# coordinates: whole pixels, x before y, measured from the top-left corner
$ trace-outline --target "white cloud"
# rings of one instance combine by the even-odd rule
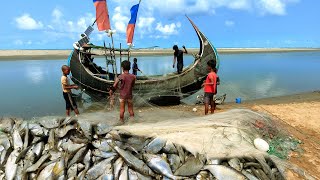
[[[234,21],[228,20],[226,20],[225,23],[226,26],[231,27],[235,25]]]
[[[121,33],[125,33],[126,31],[127,24],[129,20],[129,17],[126,16],[122,14],[125,11],[119,6],[114,9],[114,15],[112,17],[112,21],[114,25],[116,30]]]
[[[23,41],[21,40],[16,40],[15,39],[14,44],[19,46],[23,45]]]
[[[155,20],[155,18],[153,17],[142,17],[138,18],[137,26],[140,30],[143,35],[147,30],[147,32],[151,32],[152,30],[152,26]]]
[[[60,9],[56,8],[55,8],[52,13],[52,15],[55,20],[60,20],[58,19],[62,18],[63,14]]]
[[[167,35],[177,34],[178,31],[176,30],[181,27],[181,23],[180,22],[174,23],[163,25],[162,25],[161,21],[160,23],[157,23],[156,30],[160,31],[162,34]]]
[[[38,22],[32,18],[29,14],[23,14],[22,16],[15,18],[15,20],[16,24],[19,29],[27,30],[31,30],[42,29],[43,27],[43,26],[42,22],[38,21]]]
[[[269,13],[271,14],[280,15],[284,15],[285,13],[285,4],[280,0],[259,0],[258,2],[258,6],[260,6],[261,10],[261,14]]]

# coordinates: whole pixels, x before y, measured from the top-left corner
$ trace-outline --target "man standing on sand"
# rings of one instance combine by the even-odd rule
[[[184,50],[179,50],[178,46],[176,45],[174,45],[173,48],[174,52],[173,67],[174,68],[175,68],[175,64],[177,60],[177,73],[180,74],[181,74],[181,73],[183,69],[184,64],[183,63],[183,53],[187,53],[186,54],[188,53],[185,47],[186,46],[182,46]]]

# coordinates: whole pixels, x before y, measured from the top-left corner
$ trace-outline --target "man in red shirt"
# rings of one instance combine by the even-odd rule
[[[213,115],[216,106],[215,102],[215,98],[217,91],[217,79],[218,77],[216,73],[216,64],[214,60],[210,60],[207,64],[207,68],[209,72],[206,79],[203,84],[202,86],[204,87],[204,95],[205,111],[205,115],[209,114],[208,113],[209,107],[210,104],[211,108],[211,112]]]

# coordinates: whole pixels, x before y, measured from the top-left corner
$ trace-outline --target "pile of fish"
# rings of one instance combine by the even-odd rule
[[[247,179],[254,180],[259,179],[263,180],[268,179],[283,179],[278,169],[270,159],[262,157],[250,157],[207,160],[204,155],[198,154],[193,154],[186,150],[183,146],[158,138],[145,137],[135,136],[127,132],[115,130],[110,126],[106,124],[91,124],[85,121],[78,120],[71,118],[59,118],[34,122],[25,121],[9,118],[2,118],[0,121],[1,132],[0,137],[0,179],[5,179],[9,180],[18,179],[69,179],[111,179],[129,180],[138,179],[142,180],[147,179],[171,179],[175,180],[182,179]]]

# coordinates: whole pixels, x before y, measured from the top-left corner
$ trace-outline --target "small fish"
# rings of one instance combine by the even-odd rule
[[[55,143],[56,145],[55,141],[56,143],[55,138],[55,133],[54,129],[52,129],[49,131],[48,144],[51,149],[54,149],[55,147]]]
[[[177,154],[178,152],[174,145],[171,141],[167,141],[165,146],[164,146],[162,150],[164,150],[162,151],[168,154]]]
[[[125,151],[121,149],[116,145],[114,143],[110,142],[109,144],[123,159],[127,164],[130,168],[131,167],[140,173],[148,176],[152,176],[154,177],[155,175],[151,169],[142,161],[133,155],[129,152]]]
[[[77,152],[68,163],[68,168],[69,168],[74,164],[82,161],[83,160],[85,155],[87,151],[88,150],[86,146],[83,147],[77,151]]]
[[[113,152],[108,152],[102,151],[98,149],[94,149],[92,152],[93,155],[98,157],[107,158],[114,156],[115,156],[118,154]]]
[[[186,156],[182,146],[177,144],[175,144],[175,146],[178,152],[179,158],[180,156],[181,163],[184,163],[185,161],[185,156]]]
[[[210,174],[206,171],[200,171],[196,177],[196,180],[209,180],[214,178],[210,178]]]
[[[128,170],[129,170],[128,166],[124,164],[124,165],[120,173],[119,180],[128,180],[129,178]]]
[[[44,136],[46,135],[45,131],[39,124],[31,123],[30,123],[28,127],[29,127],[30,130],[32,135],[35,136]]]
[[[160,138],[156,138],[150,142],[145,148],[145,150],[147,153],[154,154],[158,153],[166,144],[166,140]]]
[[[62,149],[66,151],[67,152],[71,153],[71,154],[76,152],[77,151],[81,148],[85,146],[85,144],[78,144],[74,143],[70,140],[69,140],[66,142],[61,144]]]
[[[275,178],[273,174],[272,173],[271,169],[266,162],[264,157],[262,156],[256,156],[255,159],[261,164],[263,171],[267,174],[268,178],[272,179],[270,180],[275,180]]]
[[[89,141],[87,138],[83,137],[78,137],[74,135],[71,135],[70,138],[72,141],[73,142],[79,144],[84,144],[82,143],[86,144],[90,142]]]
[[[83,170],[84,168],[85,170],[85,165],[80,163],[78,163],[77,166],[77,171],[79,172]]]
[[[72,164],[74,165],[71,165],[67,171],[67,175],[68,179],[72,178],[76,178],[77,177],[78,167],[77,166],[79,165],[76,164]]]
[[[14,120],[11,118],[1,118],[0,121],[0,127],[1,131],[7,133],[11,133],[12,130],[14,125]]]
[[[92,159],[92,161],[94,164],[103,160],[105,158],[93,156]]]
[[[246,176],[247,179],[252,180],[259,180],[259,179],[250,173],[245,170],[243,170],[241,171],[244,176]]]
[[[55,165],[55,163],[52,163],[48,165],[42,170],[41,171],[38,177],[36,178],[40,180],[44,179],[47,180],[52,180],[53,178],[53,169]]]
[[[131,169],[130,168],[128,172],[129,180],[152,180],[152,178],[150,177],[145,176]]]
[[[69,131],[77,128],[76,124],[71,125],[71,124],[68,125],[58,129],[55,129],[55,135],[60,138],[64,137]]]
[[[50,158],[50,154],[45,154],[47,155],[44,155],[34,164],[26,169],[26,172],[33,172],[37,170],[38,170],[39,167],[49,158]]]
[[[20,151],[23,147],[23,142],[18,130],[15,128],[14,128],[12,136],[13,140],[13,145],[14,149],[20,149]]]
[[[113,165],[113,167],[114,173],[113,171],[114,175],[114,178],[117,179],[118,179],[120,174],[121,168],[124,162],[122,158],[120,156],[115,162]]]
[[[150,154],[143,154],[143,158],[149,167],[150,167],[156,172],[169,178],[174,179],[184,179],[184,178],[176,176],[174,176],[170,168],[169,164],[160,157],[156,155]]]
[[[112,164],[108,164],[108,165],[104,167],[105,169],[103,173],[98,179],[103,180],[114,180],[113,170],[112,166],[113,168]]]
[[[61,123],[64,119],[60,118],[55,118],[53,119],[44,119],[39,121],[39,125],[40,124],[47,129],[53,129],[59,127]]]
[[[63,156],[59,161],[55,163],[54,168],[53,166],[52,174],[54,178],[55,179],[56,179],[64,175],[65,167],[65,160]]]
[[[24,129],[25,133],[24,140],[23,149],[27,149],[29,144],[29,127],[28,122],[26,126]]]
[[[19,149],[14,149],[16,150],[13,150],[9,156],[5,166],[5,170],[6,178],[8,180],[13,180],[16,175],[17,170],[18,166],[15,162],[17,157],[18,157],[19,153]]]
[[[176,170],[177,170],[181,163],[180,162],[180,157],[178,155],[174,154],[169,154],[168,156],[168,160],[171,168],[174,173]]]
[[[90,166],[91,159],[92,151],[89,149],[84,158],[84,161],[83,161],[85,165],[85,168],[89,168]]]
[[[86,121],[88,120],[79,120],[78,123],[82,131],[86,137],[87,139],[92,140],[92,125],[88,122]]]
[[[238,158],[233,158],[229,160],[228,163],[230,166],[231,167],[236,170],[240,172],[242,171],[243,167],[243,165]]]
[[[9,138],[6,134],[0,134],[0,143],[7,151],[11,146],[11,144]]]
[[[175,171],[174,175],[183,176],[190,176],[195,175],[203,168],[204,164],[199,158],[196,158],[192,156],[190,157],[189,157],[185,163]]]
[[[41,155],[44,149],[44,142],[40,142],[38,143],[34,146],[32,150],[36,157],[37,158],[39,158]]]
[[[108,141],[109,140],[103,139],[99,140],[96,140],[92,142],[92,145],[96,148],[102,151],[109,152],[113,151],[111,150],[113,149],[109,146]]]
[[[111,157],[109,158],[104,160],[96,164],[91,168],[88,171],[85,177],[87,179],[96,179],[104,173],[104,171],[108,168],[101,168],[104,167],[108,167],[109,169],[109,166],[112,167],[111,162],[114,158],[115,157]]]
[[[218,180],[231,179],[235,179],[244,180],[247,178],[244,175],[236,171],[235,170],[222,165],[207,165],[202,169],[209,170],[214,176],[214,177],[218,179]]]
[[[103,135],[108,133],[112,130],[112,126],[111,126],[107,124],[99,123],[95,126],[94,130],[95,128],[95,133],[98,135]]]

